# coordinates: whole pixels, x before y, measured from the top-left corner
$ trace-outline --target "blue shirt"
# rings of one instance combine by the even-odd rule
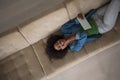
[[[76,40],[70,45],[70,49],[73,51],[77,51],[81,50],[81,49],[84,45],[85,43],[93,41],[101,37],[103,35],[99,34],[91,36],[87,36],[87,33],[85,32],[81,32],[80,34],[79,30],[81,27],[81,26],[78,20],[76,19],[78,18],[75,18],[71,20],[64,24],[61,28],[62,33],[64,36],[65,37],[69,36],[74,33],[76,33]],[[90,14],[89,16],[91,16]],[[86,17],[88,17],[87,15]]]

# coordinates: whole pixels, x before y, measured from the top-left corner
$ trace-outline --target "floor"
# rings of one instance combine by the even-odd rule
[[[83,62],[62,73],[60,73],[60,75],[53,78],[50,80],[120,80],[120,61],[119,63],[120,59],[120,44],[117,45],[102,52],[92,57],[91,57]]]

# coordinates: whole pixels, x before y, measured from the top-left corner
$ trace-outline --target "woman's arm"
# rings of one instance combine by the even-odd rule
[[[76,40],[76,34],[72,34],[71,36],[65,38],[66,42],[64,43],[68,45],[70,44]]]

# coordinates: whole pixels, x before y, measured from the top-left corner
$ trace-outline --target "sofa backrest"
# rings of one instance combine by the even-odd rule
[[[44,38],[48,36],[52,33],[53,33],[59,29],[60,29],[61,25],[62,25],[69,20],[77,16],[77,14],[81,12],[85,13],[91,9],[94,8],[96,8],[104,4],[110,0],[66,0],[66,2],[62,3],[51,9],[47,11],[43,14],[35,17],[21,25],[18,26],[14,31],[9,33],[5,35],[0,36],[0,60],[20,50],[24,48],[29,46],[30,45],[35,43]]]

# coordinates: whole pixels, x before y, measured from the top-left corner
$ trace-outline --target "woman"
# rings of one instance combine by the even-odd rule
[[[87,20],[91,26],[93,28],[86,30],[84,30],[81,26],[80,21],[79,23],[79,19],[84,19],[84,18],[83,14],[78,14],[77,18],[75,18],[71,20],[64,24],[61,28],[62,35],[56,35],[52,36],[48,39],[47,44],[46,51],[49,57],[51,58],[58,59],[63,58],[66,54],[68,49],[70,48],[71,51],[78,51],[82,48],[84,44],[88,42],[93,41],[101,37],[103,33],[105,33],[111,30],[114,26],[117,19],[117,17],[120,11],[120,0],[112,0],[109,5],[107,5],[101,8],[96,11],[97,10],[92,10],[88,12],[85,16]]]

